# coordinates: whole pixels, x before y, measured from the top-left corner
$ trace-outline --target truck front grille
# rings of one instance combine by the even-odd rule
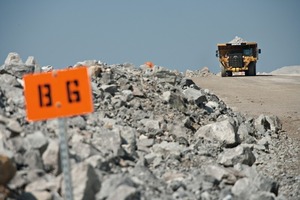
[[[229,57],[229,66],[237,68],[238,67],[243,67],[243,60],[242,53],[236,53],[234,54],[230,54]]]

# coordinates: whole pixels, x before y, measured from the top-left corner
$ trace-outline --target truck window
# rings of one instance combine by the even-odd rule
[[[248,49],[244,49],[243,51],[243,55],[248,56],[252,56],[252,48]]]

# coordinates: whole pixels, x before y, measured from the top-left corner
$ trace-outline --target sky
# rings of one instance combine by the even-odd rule
[[[227,43],[237,35],[247,41],[257,42],[262,52],[257,63],[257,72],[269,72],[284,66],[300,65],[300,0],[294,0],[166,0],[70,0],[53,0],[49,1],[31,0],[0,0],[0,66],[4,63],[5,59],[10,52],[17,52],[25,63],[28,56],[33,56],[41,66],[51,65],[58,69],[73,65],[80,61],[89,60],[99,60],[108,64],[132,63],[137,67],[149,60],[157,65],[182,72],[201,69],[206,65],[211,71],[216,73],[220,71],[218,59],[214,56],[217,48],[217,43]]]

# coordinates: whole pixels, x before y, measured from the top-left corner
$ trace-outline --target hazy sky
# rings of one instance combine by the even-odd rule
[[[147,61],[151,61],[158,65],[184,72],[188,69],[195,70],[207,66],[214,72],[219,72],[219,63],[215,56],[216,44],[230,41],[237,35],[248,41],[257,41],[262,51],[257,67],[257,71],[268,72],[281,67],[291,65],[300,65],[300,0],[207,0],[121,0],[53,0],[49,1],[29,0],[0,0],[0,63],[3,64],[8,52],[17,52],[25,63],[28,56],[34,56],[41,66],[51,65],[57,68],[63,68],[79,61],[91,59],[100,60],[109,64],[115,64],[129,62],[137,66]]]

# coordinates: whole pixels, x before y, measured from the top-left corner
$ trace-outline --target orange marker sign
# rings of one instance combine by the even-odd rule
[[[23,77],[25,90],[24,92],[26,104],[27,115],[27,119],[31,121],[42,120],[59,117],[64,117],[83,114],[93,112],[93,105],[90,81],[87,70],[87,67],[80,67],[78,68],[63,70],[59,70],[45,73],[26,75]]]

